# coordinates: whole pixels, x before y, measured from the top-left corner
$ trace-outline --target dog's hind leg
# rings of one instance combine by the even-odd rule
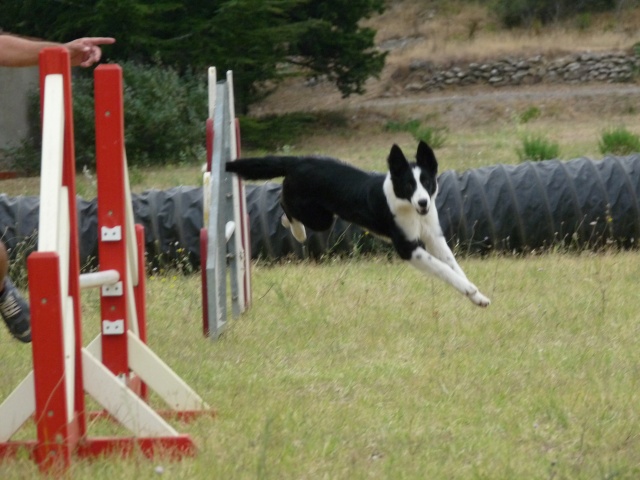
[[[333,213],[314,202],[303,198],[298,198],[296,202],[290,206],[281,205],[285,213],[281,218],[282,225],[290,229],[294,237],[301,243],[305,242],[307,236],[305,227],[315,231],[324,231],[330,228],[333,223]]]
[[[289,229],[296,240],[301,243],[303,243],[307,240],[306,230],[303,224],[297,220],[293,218],[289,219],[285,213],[281,218],[281,223],[284,227]]]

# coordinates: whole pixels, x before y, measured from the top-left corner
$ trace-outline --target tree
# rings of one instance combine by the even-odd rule
[[[384,0],[212,0],[208,2],[160,0],[62,0],[55,2],[42,2],[38,0],[4,0],[0,5],[0,17],[5,31],[61,41],[86,35],[115,36],[117,43],[104,49],[106,58],[116,61],[132,60],[146,63],[170,65],[182,73],[203,70],[213,64],[222,71],[233,70],[235,91],[239,110],[246,111],[249,105],[269,93],[269,85],[289,75],[325,76],[336,84],[344,96],[362,93],[367,78],[378,75],[384,65],[385,54],[374,49],[374,31],[359,25],[359,21],[383,10]]]

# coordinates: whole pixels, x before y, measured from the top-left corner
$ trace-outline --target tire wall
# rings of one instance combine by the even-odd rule
[[[567,161],[528,162],[517,165],[496,165],[461,172],[446,171],[440,176],[437,205],[444,234],[451,245],[470,253],[481,253],[489,251],[518,251],[570,245],[582,248],[593,248],[614,242],[625,248],[633,247],[640,234],[640,154],[626,157],[607,157],[600,161],[583,158]],[[282,212],[279,204],[280,184],[268,182],[260,185],[247,185],[247,202],[250,221],[252,256],[256,258],[278,259],[288,256],[302,257],[378,249],[383,243],[357,227],[337,218],[329,232],[308,232],[308,240],[304,249],[280,223]],[[177,187],[165,191],[153,190],[132,196],[135,221],[144,226],[148,259],[152,266],[185,262],[200,265],[199,234],[202,224],[202,189],[198,187]],[[12,197],[0,195],[0,231],[12,258],[30,253],[37,244],[39,197]],[[78,198],[81,266],[95,265],[97,254],[97,207],[95,199],[88,201]]]
[[[607,243],[615,242],[626,248],[633,246],[640,233],[640,155],[625,157],[607,157],[599,162],[585,158],[563,162],[556,160],[537,162],[527,162],[514,166],[499,165],[470,170],[460,174],[452,171],[444,172],[440,178],[440,192],[437,199],[441,225],[448,241],[470,252],[525,250],[572,245],[582,248],[597,247]]]

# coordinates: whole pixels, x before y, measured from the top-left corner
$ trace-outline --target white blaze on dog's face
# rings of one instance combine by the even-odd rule
[[[396,145],[392,146],[388,159],[389,170],[390,174],[385,185],[385,192],[389,199],[391,192],[399,203],[410,204],[419,215],[426,215],[434,202],[438,189],[437,182],[437,162],[431,148],[425,143],[421,141],[419,144],[415,163],[410,164],[406,159],[400,148]]]

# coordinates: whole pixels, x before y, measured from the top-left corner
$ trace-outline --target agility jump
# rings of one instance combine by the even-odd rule
[[[203,227],[200,233],[202,283],[203,289],[203,335],[216,340],[227,326],[227,275],[230,283],[232,314],[237,317],[251,305],[251,258],[249,224],[244,183],[241,179],[225,172],[225,163],[236,159],[240,152],[240,134],[239,123],[235,116],[232,72],[228,71],[224,80],[217,82],[216,69],[211,67],[208,73],[208,91],[209,115],[206,123],[207,141],[207,167],[203,177]]]
[[[177,457],[195,454],[195,444],[188,435],[180,434],[145,402],[147,387],[155,391],[177,416],[189,416],[209,411],[209,406],[145,344],[145,304],[144,231],[140,225],[134,227],[124,145],[124,121],[121,68],[116,65],[101,65],[95,69],[96,155],[98,186],[99,272],[80,275],[75,181],[75,164],[69,54],[62,47],[42,51],[40,58],[40,79],[43,110],[43,138],[38,250],[30,255],[27,262],[32,319],[33,369],[0,406],[0,458],[27,448],[42,471],[69,467],[73,456],[93,456],[111,452],[125,453],[138,450],[150,455],[159,450]],[[90,437],[87,431],[85,393],[97,401],[106,412],[133,433],[132,437]],[[80,288],[101,288],[101,334],[87,346],[83,347],[80,299]],[[37,439],[29,441],[11,441],[11,437],[33,415],[37,426]]]

